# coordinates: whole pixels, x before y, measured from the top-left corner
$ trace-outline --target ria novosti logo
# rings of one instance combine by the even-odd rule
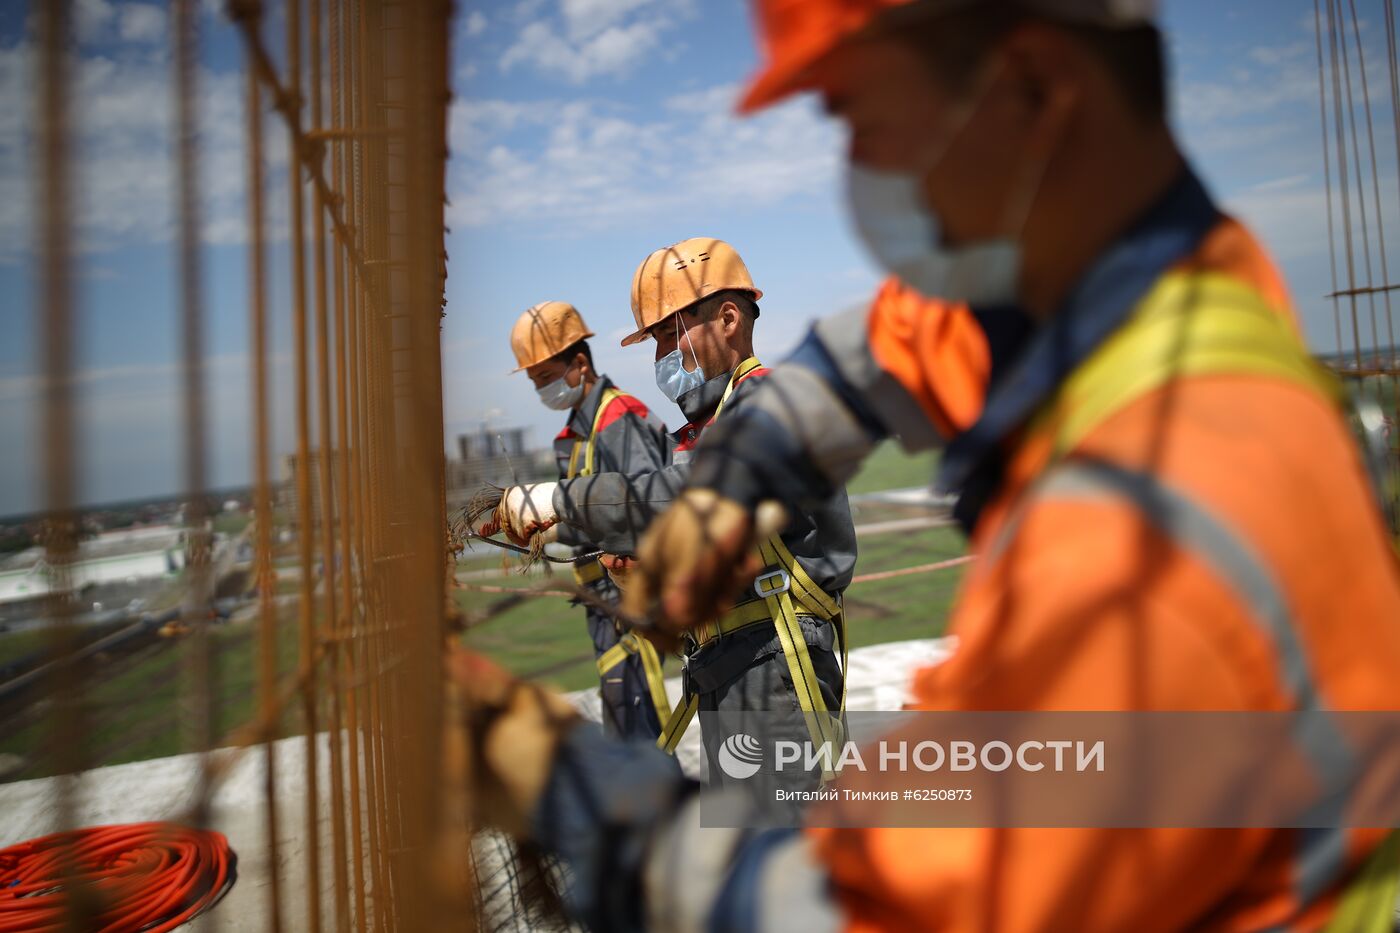
[[[737,733],[725,739],[717,754],[718,763],[725,774],[734,779],[746,779],[759,772],[762,762],[762,747],[756,738],[745,733]]]

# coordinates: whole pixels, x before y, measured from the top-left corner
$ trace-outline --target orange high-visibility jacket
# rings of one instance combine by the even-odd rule
[[[951,661],[919,673],[914,685],[918,708],[933,710],[1294,710],[1309,702],[1331,710],[1400,710],[1400,572],[1360,454],[1338,405],[1314,388],[1270,372],[1232,372],[1224,370],[1180,373],[1063,433],[1075,416],[1072,399],[1005,443],[1003,480],[976,523],[970,549],[981,558],[966,580],[949,625],[959,644]],[[1350,876],[1382,837],[1383,831],[1018,829],[809,829],[851,930],[1029,931],[1314,930],[1324,926]],[[931,303],[892,282],[881,290],[867,318],[870,353],[946,438],[963,431],[980,416],[990,364],[984,335],[965,308]],[[1259,303],[1296,329],[1283,281],[1254,239],[1238,223],[1224,218],[1157,285],[1176,287],[1184,321],[1216,286]],[[1132,493],[1150,488],[1152,506]],[[1178,520],[1154,514],[1165,503]],[[1090,369],[1092,356],[1070,378]]]

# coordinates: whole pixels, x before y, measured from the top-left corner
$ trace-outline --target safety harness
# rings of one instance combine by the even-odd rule
[[[600,677],[605,677],[633,655],[640,655],[649,693],[660,723],[668,722],[672,713],[665,689],[660,656],[652,643],[634,632],[629,631],[622,634],[618,642],[597,658],[597,669]],[[567,479],[593,475],[595,467],[595,448],[600,425],[605,414],[612,403],[627,394],[614,387],[609,387],[602,391],[588,436],[576,440],[570,454]],[[573,573],[576,584],[586,586],[602,579],[607,574],[600,561],[594,560],[574,567]],[[582,452],[583,464],[578,464]]]
[[[843,741],[841,718],[845,703],[844,677],[839,709],[833,715],[825,703],[798,616],[807,616],[832,622],[840,647],[842,672],[846,670],[848,655],[841,601],[816,584],[777,534],[758,544],[757,551],[765,569],[753,580],[754,599],[739,604],[718,618],[693,628],[689,635],[696,649],[716,639],[759,624],[774,626],[814,748],[828,748]],[[687,684],[687,696],[666,722],[657,741],[658,746],[672,755],[698,709],[699,695],[691,693]],[[756,358],[750,357],[737,366],[708,426],[718,418],[732,392],[741,381],[762,366]],[[823,780],[833,776],[829,769],[823,769]],[[835,755],[826,755],[823,760],[829,762]]]
[[[1052,437],[1053,460],[1045,476],[1059,463],[1074,460],[1069,454],[1098,426],[1136,400],[1183,376],[1250,375],[1290,381],[1343,408],[1348,397],[1338,379],[1314,360],[1287,321],[1254,290],[1235,279],[1218,273],[1176,272],[1165,275],[1142,300],[1132,318],[1070,376],[1032,422],[1029,433]],[[1400,884],[1400,832],[1392,832],[1370,857],[1344,891],[1340,905],[1323,933],[1390,933],[1395,901]],[[1010,518],[989,553],[1000,553],[1018,520]]]

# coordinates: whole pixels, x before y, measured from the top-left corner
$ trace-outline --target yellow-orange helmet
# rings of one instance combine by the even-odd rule
[[[733,247],[719,239],[698,237],[652,252],[637,269],[632,286],[631,305],[637,330],[623,339],[620,345],[627,346],[645,339],[647,329],[676,313],[720,291],[737,290],[748,292],[756,302],[763,294],[755,287],[747,268]]]
[[[594,336],[575,307],[563,301],[548,301],[533,306],[522,314],[514,326],[510,336],[511,346],[518,364],[516,372],[545,361],[567,349],[576,342]]]

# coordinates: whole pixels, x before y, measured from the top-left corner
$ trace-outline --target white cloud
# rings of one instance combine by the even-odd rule
[[[647,58],[663,53],[668,32],[693,13],[688,0],[559,0],[558,16],[537,17],[541,4],[536,0],[524,0],[516,12],[530,17],[498,62],[503,73],[523,65],[578,85],[601,75],[624,75]]]
[[[75,219],[80,250],[91,251],[121,245],[167,241],[171,235],[174,176],[171,133],[172,89],[168,64],[161,58],[120,47],[105,55],[88,55],[74,60],[73,79],[76,178]],[[245,238],[243,197],[246,171],[244,155],[243,83],[236,73],[200,73],[199,128],[205,241],[236,244]],[[11,258],[27,250],[33,235],[32,213],[37,202],[33,177],[35,140],[32,96],[24,93],[18,106],[0,109],[0,257]],[[279,118],[270,113],[265,121],[269,234],[274,238],[285,236],[285,191],[286,137]],[[26,87],[35,62],[29,44],[23,43],[0,49],[0,86]],[[99,18],[104,7],[97,3],[87,15]],[[154,27],[138,24],[138,32]]]
[[[571,38],[581,39],[598,33],[637,10],[652,4],[654,0],[560,0],[561,12]]]
[[[156,43],[164,40],[166,27],[166,12],[157,6],[146,4],[130,4],[121,7],[118,32],[121,39],[130,42]]]
[[[107,0],[77,0],[74,9],[74,27],[78,39],[83,42],[90,42],[104,37],[105,31],[115,17],[114,6]]]
[[[828,190],[841,154],[836,130],[805,102],[775,108],[756,118],[742,119],[732,114],[738,86],[723,85],[669,99],[654,119],[642,121],[610,104],[586,100],[524,104],[499,101],[457,101],[452,110],[453,169],[450,223],[472,225],[505,224],[549,219],[580,227],[605,227],[631,217],[728,205],[772,204],[794,194]]]
[[[486,30],[488,23],[486,16],[480,10],[474,10],[466,17],[465,24],[466,36],[471,37],[478,36]]]

